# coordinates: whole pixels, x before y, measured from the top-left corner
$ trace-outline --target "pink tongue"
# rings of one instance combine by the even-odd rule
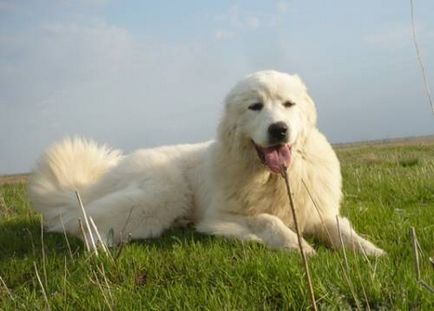
[[[282,173],[283,169],[288,167],[290,163],[291,157],[291,150],[288,145],[282,145],[282,146],[263,148],[262,151],[264,156],[265,164],[272,172],[277,173]]]

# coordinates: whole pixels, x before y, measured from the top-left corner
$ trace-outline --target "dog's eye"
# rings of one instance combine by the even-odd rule
[[[263,107],[263,104],[261,103],[253,103],[255,104],[251,104],[248,108],[248,109],[256,111],[260,111]]]
[[[287,108],[291,107],[295,105],[295,102],[291,101],[285,101],[283,104],[283,106]]]

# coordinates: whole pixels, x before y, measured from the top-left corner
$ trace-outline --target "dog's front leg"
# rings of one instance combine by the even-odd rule
[[[385,252],[369,241],[361,237],[352,227],[348,219],[344,217],[338,216],[336,218],[324,219],[321,223],[316,226],[316,236],[327,243],[334,248],[340,248],[344,247],[351,250],[364,253],[369,256],[380,256],[385,255]]]
[[[270,214],[263,213],[258,215],[248,216],[233,214],[219,214],[221,215],[206,218],[197,225],[197,230],[200,232],[245,240],[255,240],[263,243],[270,247],[295,251],[299,250],[297,237],[296,233],[291,230],[277,217]],[[309,255],[314,255],[315,251],[303,238],[302,243],[304,252]]]

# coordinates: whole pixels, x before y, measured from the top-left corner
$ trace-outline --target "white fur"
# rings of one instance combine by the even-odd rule
[[[67,139],[56,145],[45,153],[35,170],[30,183],[30,193],[33,204],[43,215],[48,229],[62,232],[62,221],[67,232],[79,236],[78,219],[82,216],[74,195],[74,189],[80,192],[87,212],[95,221],[104,240],[111,228],[118,242],[130,232],[133,238],[142,239],[159,236],[165,229],[178,224],[194,223],[198,231],[206,233],[246,240],[256,240],[275,248],[294,250],[298,247],[284,182],[280,176],[272,173],[261,162],[252,143],[267,146],[267,129],[271,123],[284,122],[288,125],[289,142],[292,147],[292,161],[287,171],[292,190],[300,226],[304,234],[314,235],[333,247],[343,246],[372,255],[383,255],[383,251],[358,235],[352,228],[348,220],[339,215],[341,196],[341,177],[338,159],[326,138],[316,129],[316,113],[314,104],[300,78],[275,71],[261,71],[253,74],[240,81],[226,96],[224,114],[219,126],[216,140],[201,144],[170,146],[136,151],[130,155],[124,156],[119,152],[80,138]],[[254,102],[261,102],[265,105],[261,111],[253,111],[248,108]],[[315,254],[313,248],[303,241],[305,252]],[[288,108],[281,104],[287,100],[295,101],[295,106]],[[303,183],[307,186],[317,207],[313,203]]]

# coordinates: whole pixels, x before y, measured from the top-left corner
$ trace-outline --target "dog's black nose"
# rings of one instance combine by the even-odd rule
[[[287,139],[288,133],[288,127],[286,123],[282,122],[278,122],[271,124],[268,129],[268,132],[271,140],[278,142],[281,142]]]

